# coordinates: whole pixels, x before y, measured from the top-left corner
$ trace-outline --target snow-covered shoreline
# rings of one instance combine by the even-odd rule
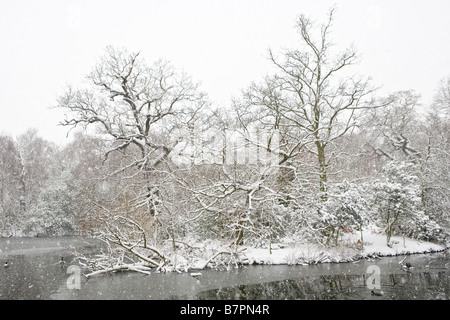
[[[284,238],[272,243],[258,246],[247,244],[235,247],[222,240],[196,241],[192,238],[185,241],[177,241],[177,249],[173,251],[172,243],[160,249],[166,253],[167,263],[161,268],[155,268],[144,261],[128,264],[121,262],[109,264],[107,269],[102,267],[91,269],[88,258],[83,256],[77,256],[78,251],[73,252],[76,258],[86,269],[84,275],[89,277],[101,274],[119,271],[135,271],[147,274],[155,272],[196,272],[193,270],[213,269],[222,270],[241,265],[311,265],[321,263],[339,263],[352,262],[366,258],[415,254],[423,254],[444,251],[450,248],[450,243],[444,244],[439,244],[398,236],[392,237],[390,248],[386,244],[386,235],[372,230],[365,230],[363,234],[364,246],[360,248],[360,233],[347,233],[340,240],[336,246],[325,247],[318,244],[307,243],[299,239],[291,238]],[[92,255],[97,252],[96,245],[88,250],[93,250]],[[13,254],[8,250],[4,250],[3,255]],[[12,241],[17,238],[5,240]],[[45,240],[45,238],[35,238],[38,239]],[[36,244],[32,244],[34,249]]]
[[[364,245],[361,249],[351,244],[357,242],[359,235],[349,235],[342,243],[337,246],[328,248],[318,245],[309,244],[277,243],[272,245],[271,248],[257,248],[246,246],[245,255],[248,260],[245,264],[269,264],[278,265],[282,264],[295,265],[304,265],[320,263],[337,263],[350,262],[365,258],[388,256],[396,256],[414,254],[420,254],[444,251],[448,249],[450,246],[396,236],[392,237],[391,242],[391,247],[387,247],[385,235],[373,233],[364,234]]]

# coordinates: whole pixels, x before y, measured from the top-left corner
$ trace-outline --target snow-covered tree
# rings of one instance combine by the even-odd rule
[[[185,73],[176,69],[168,62],[160,60],[148,65],[140,53],[129,52],[125,49],[119,49],[108,47],[105,54],[87,77],[88,83],[86,88],[76,89],[70,88],[58,99],[58,107],[66,111],[66,119],[61,123],[72,128],[80,126],[86,129],[95,128],[98,137],[106,141],[108,147],[104,152],[105,176],[101,184],[105,188],[109,202],[100,196],[90,198],[92,208],[90,214],[95,217],[98,237],[116,248],[113,259],[125,252],[134,255],[134,259],[154,265],[149,259],[143,259],[138,250],[148,250],[156,254],[157,248],[165,247],[167,239],[175,243],[179,233],[184,228],[183,221],[190,219],[189,188],[182,188],[176,179],[186,178],[188,168],[179,167],[173,160],[184,148],[185,137],[179,137],[179,132],[192,127],[201,117],[201,111],[208,103],[205,94],[199,90],[199,86]],[[162,254],[158,254],[158,264],[166,265],[171,261]],[[140,247],[137,251],[131,249],[130,245]],[[140,237],[135,237],[136,231]],[[144,248],[141,241],[145,242]]]
[[[160,201],[155,169],[166,160],[179,141],[171,141],[169,137],[179,127],[187,127],[189,123],[194,121],[197,113],[206,103],[204,94],[199,90],[199,86],[186,74],[177,70],[166,61],[160,60],[149,66],[139,53],[128,52],[127,50],[108,47],[106,53],[88,76],[88,87],[81,89],[70,88],[58,99],[58,107],[66,112],[67,117],[61,124],[71,127],[95,127],[102,136],[110,141],[110,147],[105,153],[106,158],[114,152],[129,151],[134,154],[115,172],[121,172],[137,168],[145,178],[146,182],[140,195],[140,201],[144,202],[151,214],[156,214]]]
[[[330,38],[334,14],[333,8],[329,13],[327,21],[319,27],[310,19],[303,15],[296,20],[300,43],[298,48],[286,50],[279,59],[269,50],[270,60],[276,70],[274,75],[266,77],[261,84],[253,83],[243,94],[243,105],[247,111],[267,126],[280,130],[281,134],[280,162],[289,163],[308,152],[315,162],[309,164],[305,171],[313,171],[322,200],[327,199],[330,166],[337,153],[334,149],[337,145],[336,141],[357,126],[360,111],[374,106],[372,98],[373,89],[368,79],[356,76],[345,76],[351,66],[357,63],[357,52],[352,46],[340,52],[333,51],[333,44]]]
[[[47,181],[40,192],[37,200],[33,206],[28,209],[26,221],[24,223],[24,233],[28,235],[55,236],[64,236],[76,234],[78,229],[76,223],[77,195],[73,186],[75,180],[71,173],[64,170],[61,172],[54,172],[54,176],[51,179],[51,181]]]
[[[21,211],[24,212],[28,210],[26,208],[35,205],[41,190],[44,186],[46,181],[53,176],[53,172],[52,171],[53,165],[57,160],[58,148],[55,144],[40,137],[36,129],[30,129],[16,139],[19,153],[19,160],[21,167],[21,171],[20,180],[23,205],[21,205]]]
[[[21,192],[20,177],[22,173],[21,166],[18,155],[19,155],[16,145],[12,138],[1,135],[0,138],[0,222],[1,226],[0,231],[0,235],[7,235],[14,234],[17,229],[17,223],[20,218],[19,213],[20,202],[22,194]]]
[[[439,230],[439,226],[426,215],[424,211],[420,195],[421,191],[418,178],[414,172],[414,164],[405,162],[395,162],[393,161],[388,163],[385,169],[386,178],[382,181],[375,181],[373,184],[374,197],[373,202],[373,207],[376,211],[380,222],[385,229],[386,234],[387,246],[391,245],[390,241],[392,236],[399,234],[405,236],[428,238],[434,237]]]
[[[352,183],[345,180],[333,186],[330,190],[329,197],[319,210],[320,214],[320,222],[317,226],[321,229],[322,234],[326,237],[326,244],[330,244],[333,239],[337,245],[341,233],[345,231],[350,232],[355,230],[360,232],[361,238],[361,243],[364,243],[362,229],[368,225],[371,217],[368,213],[368,203],[366,197],[366,189],[365,185]]]
[[[446,234],[450,232],[450,221],[449,217],[450,207],[450,162],[448,161],[450,152],[450,76],[440,82],[430,109],[427,115],[426,122],[423,126],[423,132],[427,139],[426,151],[423,158],[421,170],[422,178],[422,200],[428,215],[442,226],[446,228]]]

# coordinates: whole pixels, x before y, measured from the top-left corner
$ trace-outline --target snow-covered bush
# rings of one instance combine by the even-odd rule
[[[276,242],[285,237],[293,235],[298,227],[298,214],[296,210],[290,206],[286,206],[278,203],[278,202],[273,203],[271,202],[264,205],[254,212],[250,218],[251,232],[248,232],[246,239],[248,243],[258,246]]]
[[[428,241],[443,241],[447,236],[443,229],[437,222],[433,220],[428,216],[424,214],[417,215],[415,223],[416,227],[409,236]]]
[[[435,238],[440,229],[438,225],[433,221],[424,213],[423,206],[420,195],[420,187],[418,179],[414,172],[414,165],[410,163],[391,161],[385,168],[384,172],[386,177],[384,181],[375,181],[372,186],[373,190],[373,208],[377,216],[378,223],[385,229],[387,240],[387,244],[390,245],[390,240],[393,235],[398,234],[405,236],[427,239]]]
[[[374,183],[374,190],[375,196],[374,205],[379,221],[385,229],[387,240],[387,244],[390,245],[390,240],[397,230],[412,228],[406,224],[413,222],[413,215],[415,215],[420,208],[420,198],[417,197],[416,188],[409,186],[404,186],[398,183],[384,182],[379,181]]]
[[[330,245],[333,241],[337,244],[339,237],[343,231],[351,232],[355,231],[359,231],[362,238],[362,228],[367,225],[369,219],[367,202],[365,198],[365,185],[352,183],[345,180],[341,183],[334,185],[330,190],[327,201],[323,203],[319,210],[319,217],[318,226],[322,235],[325,237],[325,244]]]

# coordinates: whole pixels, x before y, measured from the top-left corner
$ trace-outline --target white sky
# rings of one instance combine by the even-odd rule
[[[353,43],[363,57],[357,72],[373,77],[374,84],[382,86],[381,94],[412,88],[422,95],[424,104],[429,104],[440,79],[450,74],[450,0],[336,0],[332,1],[324,0],[158,0],[96,1],[54,0],[0,0],[0,62],[1,66],[0,85],[0,132],[15,136],[35,127],[42,137],[59,143],[63,142],[68,129],[56,125],[63,117],[59,111],[50,109],[67,84],[77,85],[91,69],[107,45],[125,47],[132,51],[140,51],[149,63],[159,58],[165,58],[186,71],[196,80],[202,82],[202,87],[218,105],[227,106],[232,96],[236,96],[253,81],[258,81],[270,70],[266,52],[270,46],[276,53],[283,47],[294,47],[298,38],[294,26],[296,16],[302,13],[322,22],[333,3],[337,8],[333,32],[333,41],[344,47]]]

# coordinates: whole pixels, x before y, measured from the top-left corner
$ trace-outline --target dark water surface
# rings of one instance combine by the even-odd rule
[[[46,238],[0,239],[0,300],[69,299],[83,300],[104,299],[142,299],[159,300],[163,299],[214,300],[246,300],[291,300],[295,299],[318,300],[387,299],[392,300],[433,299],[450,300],[450,255],[448,251],[430,254],[410,255],[406,259],[414,268],[408,271],[403,270],[399,263],[405,256],[393,257],[371,260],[364,259],[355,263],[333,264],[329,263],[307,266],[246,266],[228,271],[210,270],[201,270],[202,276],[195,280],[189,273],[154,273],[147,275],[130,272],[99,276],[87,280],[81,275],[79,289],[71,286],[73,274],[67,272],[73,258],[73,250],[88,253],[95,247],[93,243],[82,238]],[[366,285],[371,273],[367,272],[369,266],[377,265],[380,271],[381,296],[374,296]],[[62,256],[67,262],[62,266],[58,263]],[[9,268],[2,268],[5,260],[10,264]]]

